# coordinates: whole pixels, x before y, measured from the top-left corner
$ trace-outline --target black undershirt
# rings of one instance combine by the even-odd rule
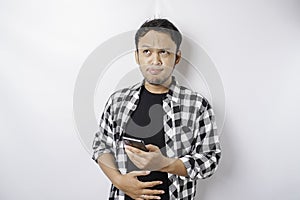
[[[166,155],[165,144],[164,132],[163,125],[163,116],[162,101],[165,97],[166,93],[162,94],[155,94],[150,92],[142,85],[139,101],[136,110],[132,114],[129,120],[125,130],[125,136],[143,140],[147,144],[151,144],[155,145],[159,147],[163,155]],[[169,200],[169,185],[170,185],[167,173],[166,172],[152,171],[149,175],[145,176],[139,176],[138,179],[143,182],[154,181],[161,181],[164,183],[151,188],[152,189],[156,189],[163,190],[166,192],[160,196],[162,200]],[[128,172],[139,170],[131,161],[128,157],[127,168]],[[133,200],[129,196],[125,195],[125,200]]]

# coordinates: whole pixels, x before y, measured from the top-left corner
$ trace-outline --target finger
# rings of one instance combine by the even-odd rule
[[[138,154],[135,153],[129,150],[126,151],[127,150],[125,150],[128,156],[132,159],[130,160],[134,159],[137,160],[135,159],[139,159],[144,158]]]
[[[133,153],[141,153],[143,152],[139,149],[128,145],[125,145],[125,150],[131,151]]]
[[[150,174],[150,171],[134,171],[127,173],[130,174],[134,176],[134,177],[141,176],[145,176]]]
[[[125,148],[125,152],[129,155],[133,155],[133,151],[132,153],[129,149]]]
[[[129,158],[135,165],[139,166],[143,166],[144,161],[145,163],[145,158],[142,157],[137,154],[133,153],[129,151],[128,150],[127,154]]]
[[[148,196],[153,195],[159,195],[164,194],[164,190],[157,190],[146,189],[142,190],[145,195],[150,195]]]
[[[164,194],[164,190],[155,190],[147,189],[143,189],[141,192],[145,195],[149,196],[147,197],[151,196],[155,196]],[[141,198],[143,198],[142,195]]]
[[[142,200],[147,199],[161,199],[161,197],[160,196],[146,195],[141,195],[141,199],[144,199]],[[139,197],[139,199],[140,199],[140,198]]]
[[[156,146],[151,144],[147,144],[149,145],[146,145],[146,148],[150,151],[152,152],[160,150],[158,149],[160,148]]]
[[[163,183],[162,181],[150,181],[148,182],[143,182],[143,187],[146,188],[151,188],[157,185],[159,185]]]
[[[132,152],[125,150],[127,155],[132,162],[134,160],[134,156],[135,156]]]

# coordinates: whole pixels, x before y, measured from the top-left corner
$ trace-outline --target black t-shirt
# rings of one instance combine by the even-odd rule
[[[136,110],[132,113],[125,130],[125,136],[143,140],[147,144],[151,144],[155,145],[159,147],[163,155],[166,155],[165,144],[164,132],[163,125],[163,113],[162,102],[166,95],[166,93],[160,94],[155,94],[150,92],[142,85],[139,101]],[[152,181],[161,181],[164,183],[154,187],[151,189],[158,189],[163,190],[166,192],[160,196],[162,200],[169,200],[169,187],[170,183],[166,172],[152,171],[149,175],[145,176],[139,176],[138,179],[143,182]],[[127,168],[128,172],[139,170],[131,161],[128,157]],[[131,200],[133,199],[125,195],[125,200]]]

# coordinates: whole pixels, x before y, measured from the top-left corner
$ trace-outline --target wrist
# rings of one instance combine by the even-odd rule
[[[164,164],[165,162],[164,167],[159,171],[164,172],[171,173],[173,170],[174,162],[176,162],[176,158],[165,158]]]
[[[187,171],[182,161],[178,158],[169,158],[169,164],[160,170],[161,172],[165,172],[178,175],[181,176],[188,176]]]
[[[119,174],[115,174],[113,179],[111,180],[113,185],[116,186],[118,189],[122,189],[119,187],[121,187],[123,179],[123,176],[120,172]]]

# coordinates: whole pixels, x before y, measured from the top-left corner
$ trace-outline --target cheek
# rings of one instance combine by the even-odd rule
[[[162,59],[163,62],[170,66],[173,66],[175,63],[175,58],[176,57],[172,56],[164,59]]]
[[[143,66],[143,63],[140,63],[139,68],[142,73],[146,73],[146,68],[145,63]]]
[[[173,71],[173,67],[168,66],[167,68],[166,66],[164,72],[168,74],[172,72]]]
[[[139,60],[141,61],[145,61],[150,59],[150,56],[146,56],[143,54],[139,54]]]
[[[174,66],[173,62],[165,62],[167,63],[163,63],[165,70],[168,71],[173,70]]]

